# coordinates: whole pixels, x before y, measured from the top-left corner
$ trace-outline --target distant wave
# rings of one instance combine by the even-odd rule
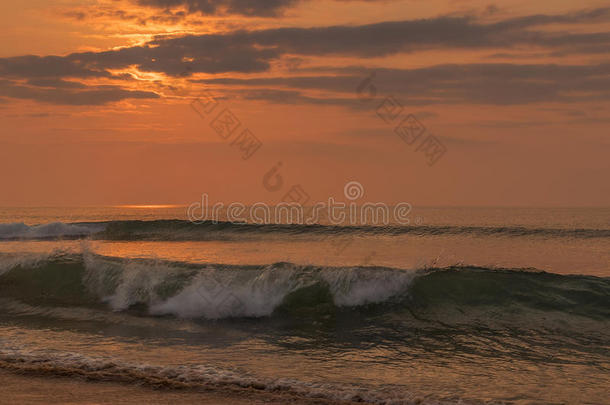
[[[71,239],[90,238],[102,240],[140,240],[181,241],[218,240],[279,235],[345,235],[350,234],[373,235],[402,235],[406,234],[418,236],[455,235],[514,237],[575,238],[581,239],[598,238],[610,238],[610,229],[595,229],[577,228],[573,229],[549,228],[460,226],[348,226],[281,224],[253,224],[209,221],[198,224],[182,220],[164,220],[144,221],[125,221],[62,223],[54,223],[31,226],[20,223],[0,224],[0,240],[22,240]]]
[[[93,224],[95,223],[85,224],[55,222],[53,223],[31,226],[26,225],[22,223],[16,223],[0,224],[0,240],[17,240],[40,239],[77,238],[87,237],[94,234],[103,231],[108,224],[104,223]]]
[[[535,271],[483,268],[467,266],[438,269],[414,270],[379,267],[329,267],[279,263],[262,266],[256,265],[195,264],[143,259],[124,259],[86,253],[82,254],[59,254],[38,257],[24,256],[20,259],[13,256],[0,257],[0,295],[36,306],[89,306],[121,311],[135,310],[151,316],[171,315],[183,318],[202,318],[213,319],[243,317],[291,316],[324,317],[337,311],[374,309],[399,315],[454,322],[457,316],[468,322],[470,315],[485,319],[497,319],[499,314],[527,316],[538,311],[605,321],[610,320],[610,279],[587,276],[567,276]]]

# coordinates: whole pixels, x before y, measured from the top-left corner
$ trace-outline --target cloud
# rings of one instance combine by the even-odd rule
[[[227,39],[236,34],[239,40],[258,46],[274,47],[284,54],[317,55],[339,55],[363,57],[372,57],[439,48],[489,48],[500,47],[511,48],[517,45],[522,45],[559,48],[571,47],[573,52],[577,52],[576,46],[585,46],[591,50],[598,46],[608,46],[610,42],[610,33],[606,32],[589,34],[571,34],[563,32],[556,33],[532,30],[528,28],[554,23],[580,23],[609,17],[608,8],[602,11],[551,16],[539,15],[510,19],[490,24],[481,23],[470,17],[442,17],[427,19],[385,22],[358,26],[340,26],[305,28],[281,28],[226,35]]]
[[[59,77],[77,77],[81,78],[92,77],[111,77],[110,73],[103,70],[97,70],[92,68],[69,56],[65,57],[59,56],[40,56],[28,55],[14,57],[0,58],[0,77],[38,78]]]
[[[304,104],[327,105],[333,105],[350,106],[354,108],[360,108],[362,107],[354,97],[315,97],[306,95],[298,91],[265,89],[267,90],[243,90],[238,92],[244,100],[260,100],[278,104]]]
[[[189,13],[199,13],[205,15],[225,15],[232,14],[253,17],[274,17],[281,16],[286,9],[293,7],[306,0],[134,0],[137,4],[167,11],[176,8],[183,8]],[[387,0],[363,0],[368,2],[383,1],[389,1]],[[354,0],[337,0],[345,2]]]
[[[242,0],[136,0],[139,5],[163,9],[169,9],[179,7],[184,7],[191,13],[197,12],[203,14],[238,14],[248,16],[277,16],[285,9],[298,3],[298,0],[266,0],[262,1]]]
[[[84,6],[76,10],[70,9],[62,13],[63,16],[82,22],[87,21],[110,21],[115,20],[126,21],[144,26],[150,24],[179,24],[190,16],[184,11],[173,11],[166,9],[162,11],[158,10],[154,10],[151,16],[151,11],[147,12],[137,12],[143,10],[136,10],[129,12],[122,9],[118,9],[110,7],[100,7],[93,5],[89,6]]]
[[[376,69],[373,83],[378,91],[378,105],[385,96],[394,95],[402,105],[418,106],[440,104],[457,104],[518,105],[549,102],[570,102],[610,100],[610,64],[583,65],[531,64],[454,64],[438,65],[415,69]],[[245,79],[227,78],[192,80],[194,86],[203,85],[221,89],[226,94],[234,94],[246,100],[257,100],[280,104],[298,104],[337,105],[357,109],[372,108],[370,104],[360,102],[355,90],[370,73],[365,67],[345,67],[341,68],[328,68],[324,75],[314,76],[255,78]],[[158,97],[155,93],[124,90],[117,86],[100,86],[84,87],[79,83],[53,79],[34,79],[27,82],[30,86],[19,84],[13,81],[5,81],[1,87],[4,97],[29,98],[65,104],[97,104],[123,98],[145,98]]]
[[[415,69],[376,69],[373,83],[381,96],[394,95],[403,105],[422,105],[467,103],[501,105],[510,105],[549,102],[572,102],[598,100],[610,100],[610,64],[578,65],[465,64],[460,65],[448,64]],[[317,90],[329,93],[349,93],[350,97],[332,97],[328,99],[335,103],[347,106],[357,105],[356,87],[371,73],[362,67],[330,68],[336,76],[282,77],[278,78],[234,79],[229,78],[202,80],[203,84],[256,88],[256,90],[243,90],[246,98],[251,97],[272,102],[322,104],[322,100],[302,96],[302,91]],[[282,97],[278,97],[276,91],[283,89]],[[261,92],[260,87],[268,89]]]
[[[535,120],[521,121],[513,120],[486,120],[480,121],[481,120],[470,123],[465,126],[473,126],[479,128],[507,129],[529,128],[539,126],[545,126],[553,124],[553,123],[549,121]]]
[[[60,117],[68,117],[69,115],[70,114],[61,113],[57,113],[42,112],[38,113],[34,113],[16,114],[11,114],[5,115],[5,117],[16,118],[39,118]]]
[[[4,95],[11,98],[31,100],[40,102],[64,105],[100,105],[129,98],[151,99],[160,97],[157,94],[149,92],[127,90],[117,86],[92,86],[84,90],[53,88],[46,88],[32,87],[16,84],[12,81],[0,80],[0,91]]]
[[[270,62],[285,56],[347,56],[365,58],[385,56],[403,52],[446,48],[453,49],[506,49],[522,45],[537,46],[550,52],[577,53],[606,53],[610,43],[610,32],[575,34],[567,32],[546,32],[528,29],[534,26],[556,22],[580,22],[607,18],[607,8],[594,11],[553,16],[539,15],[506,20],[491,24],[483,24],[470,17],[442,17],[429,19],[387,22],[356,26],[340,26],[305,28],[283,28],[201,35],[189,35],[181,37],[158,37],[147,44],[102,52],[75,53],[67,56],[24,56],[0,59],[0,77],[21,77],[29,79],[37,77],[109,77],[108,69],[119,69],[134,65],[144,71],[165,73],[171,75],[200,72],[213,74],[230,72],[253,73],[270,70]]]
[[[41,78],[37,79],[29,79],[27,82],[28,85],[40,87],[55,88],[65,88],[80,89],[88,87],[80,82],[66,81],[61,79],[53,78]]]
[[[272,64],[283,58],[301,60],[309,56],[324,57],[348,56],[364,59],[429,49],[486,49],[501,50],[537,47],[547,52],[559,54],[582,53],[606,54],[610,46],[610,32],[574,33],[566,31],[542,31],[535,27],[551,24],[578,24],[610,20],[610,7],[556,15],[534,15],[508,19],[485,24],[472,17],[443,17],[416,20],[383,22],[365,25],[300,28],[294,27],[175,37],[160,36],[145,44],[99,52],[83,52],[60,56],[23,56],[0,58],[0,80],[4,78],[5,97],[30,98],[50,102],[84,104],[102,103],[130,97],[143,98],[157,97],[154,93],[133,91],[112,85],[85,87],[88,79],[118,80],[125,76],[115,75],[111,71],[134,67],[144,72],[163,73],[172,76],[189,76],[195,73],[217,74],[236,73],[252,74],[270,71]],[[487,64],[441,65],[417,69],[378,69],[380,87],[404,96],[406,104],[417,105],[448,103],[520,104],[538,102],[608,99],[608,65],[581,66]],[[261,88],[242,91],[244,98],[283,103],[298,103],[352,105],[351,97],[312,96],[302,92],[308,89],[343,92],[352,92],[364,73],[362,68],[327,69],[325,75],[260,79],[234,79],[228,78],[205,81],[211,83]],[[222,6],[246,12],[248,7],[256,7],[260,11],[281,8],[293,3],[289,1],[253,2],[243,0],[221,1],[188,1],[193,9]],[[169,7],[184,2],[169,0],[141,0]]]

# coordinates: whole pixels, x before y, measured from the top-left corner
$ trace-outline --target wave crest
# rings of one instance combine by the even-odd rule
[[[256,265],[194,264],[143,259],[123,259],[85,253],[81,254],[59,254],[38,260],[25,256],[19,261],[14,257],[1,259],[0,288],[3,296],[15,298],[32,305],[89,306],[105,306],[114,311],[135,311],[151,315],[172,315],[177,317],[217,319],[235,317],[261,317],[287,313],[302,316],[325,316],[329,313],[372,305],[381,305],[387,310],[403,316],[409,313],[416,317],[444,320],[482,312],[486,314],[517,313],[525,314],[540,310],[600,320],[610,319],[610,279],[587,276],[566,276],[534,271],[457,267],[416,271],[383,267],[328,267],[279,263],[264,266]]]

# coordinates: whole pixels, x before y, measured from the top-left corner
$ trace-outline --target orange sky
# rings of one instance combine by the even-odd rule
[[[505,1],[497,3],[473,0],[282,0],[245,2],[240,0],[64,0],[55,2],[30,0],[23,4],[3,2],[0,6],[0,161],[1,205],[58,205],[189,204],[205,192],[218,202],[279,202],[292,185],[300,184],[314,201],[341,195],[345,182],[355,179],[364,185],[368,201],[409,202],[414,205],[585,206],[610,206],[610,58],[610,11],[607,1]],[[410,114],[426,128],[411,144],[396,134],[395,127]],[[226,140],[210,124],[227,108],[241,124]],[[245,128],[263,145],[246,160],[237,146]],[[275,192],[263,187],[263,176],[280,161],[283,186]],[[210,94],[218,104],[210,114],[197,114],[189,104],[196,98],[206,99]],[[446,151],[432,166],[424,146],[433,138]],[[374,71],[375,98],[357,92],[358,85]],[[402,105],[395,115],[383,109],[389,96]]]

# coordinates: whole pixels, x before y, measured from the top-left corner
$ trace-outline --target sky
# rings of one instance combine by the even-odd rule
[[[134,204],[190,204],[206,193],[211,201],[275,204],[299,193],[311,202],[343,197],[345,183],[357,180],[365,190],[362,202],[409,203],[415,206],[610,206],[610,5],[605,1],[364,0],[27,0],[0,4],[0,206],[78,206]]]

